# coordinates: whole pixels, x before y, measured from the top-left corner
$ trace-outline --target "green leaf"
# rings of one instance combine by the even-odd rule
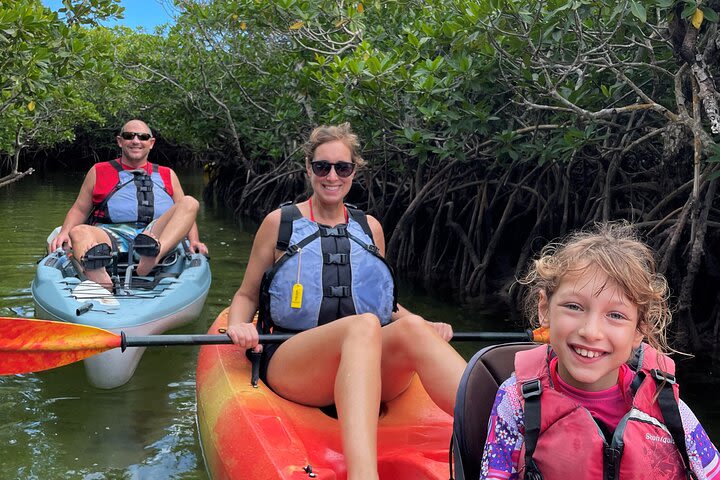
[[[690,2],[686,3],[684,8],[681,14],[681,18],[686,19],[691,17],[695,12],[697,8],[697,4],[693,1],[688,1]]]
[[[647,16],[645,7],[640,3],[634,0],[631,0],[630,5],[631,13],[643,23],[647,23]]]
[[[717,12],[713,9],[707,6],[702,6],[700,7],[704,15],[704,19],[710,22],[712,22],[717,23],[720,19],[720,18]]]

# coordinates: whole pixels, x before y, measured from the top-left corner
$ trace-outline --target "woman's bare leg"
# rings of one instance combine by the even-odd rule
[[[382,401],[388,401],[396,397],[407,388],[414,372],[417,373],[425,389],[433,401],[448,414],[453,414],[457,390],[467,363],[423,318],[415,315],[407,315],[382,328]]]
[[[103,243],[111,246],[112,244],[107,232],[99,228],[88,225],[79,225],[72,228],[69,234],[73,247],[73,255],[80,261],[81,259],[89,249],[99,244]],[[112,281],[105,267],[96,269],[85,269],[84,272],[88,279],[97,283],[110,290],[112,289]]]
[[[278,348],[268,368],[268,382],[277,393],[290,400],[312,406],[323,406],[335,403],[337,408],[349,480],[377,479],[377,426],[381,387],[380,370],[382,342],[379,319],[371,313],[343,318],[296,335]]]

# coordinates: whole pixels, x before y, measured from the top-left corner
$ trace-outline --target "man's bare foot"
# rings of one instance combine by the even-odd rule
[[[136,268],[136,272],[138,276],[147,276],[151,271],[157,263],[157,257],[141,256]]]
[[[98,284],[112,293],[113,288],[112,281],[109,274],[105,268],[98,268],[100,269],[85,270],[85,274],[88,279]]]

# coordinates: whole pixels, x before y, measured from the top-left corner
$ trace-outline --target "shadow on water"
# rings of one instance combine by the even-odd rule
[[[195,369],[198,347],[159,347],[146,350],[136,373],[129,383],[117,389],[106,391],[93,388],[88,383],[81,363],[33,375],[0,377],[0,479],[33,479],[42,480],[60,478],[91,480],[112,479],[207,479],[195,426]],[[33,309],[30,287],[37,261],[42,257],[44,239],[53,228],[61,223],[67,210],[74,200],[82,179],[82,173],[41,179],[32,177],[0,190],[0,233],[0,316],[32,317]],[[237,227],[228,214],[202,204],[198,219],[202,239],[210,247],[213,282],[202,316],[191,324],[172,333],[203,333],[221,310],[227,306],[241,281],[252,243],[252,234]],[[462,308],[402,284],[400,303],[426,318],[451,323],[457,331],[518,331],[519,327],[509,322],[504,312]],[[720,402],[707,392],[717,391],[720,383],[715,381],[712,389],[707,387],[707,377],[692,377],[692,383],[683,386],[684,397],[698,415],[713,439],[720,439]],[[203,179],[200,173],[179,172],[186,192],[200,198]],[[456,347],[467,358],[484,345],[480,343],[457,343]]]

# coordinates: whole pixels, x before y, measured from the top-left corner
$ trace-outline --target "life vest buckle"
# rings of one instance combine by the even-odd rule
[[[347,237],[347,230],[345,225],[341,225],[334,227],[326,227],[320,226],[319,229],[322,237]]]
[[[540,396],[542,392],[542,387],[539,379],[535,379],[533,380],[527,381],[522,384],[521,389],[522,394],[523,398],[527,399]]]
[[[300,247],[298,245],[294,244],[292,245],[290,245],[286,250],[286,254],[289,256],[295,255],[296,253],[300,251]]]
[[[324,263],[327,264],[344,265],[348,263],[349,259],[349,255],[344,253],[328,253],[324,255]]]
[[[657,380],[666,382],[672,385],[676,383],[676,377],[669,373],[656,369],[652,369],[650,372],[651,376]]]
[[[350,286],[329,286],[324,288],[324,293],[323,291],[325,297],[350,297]]]

